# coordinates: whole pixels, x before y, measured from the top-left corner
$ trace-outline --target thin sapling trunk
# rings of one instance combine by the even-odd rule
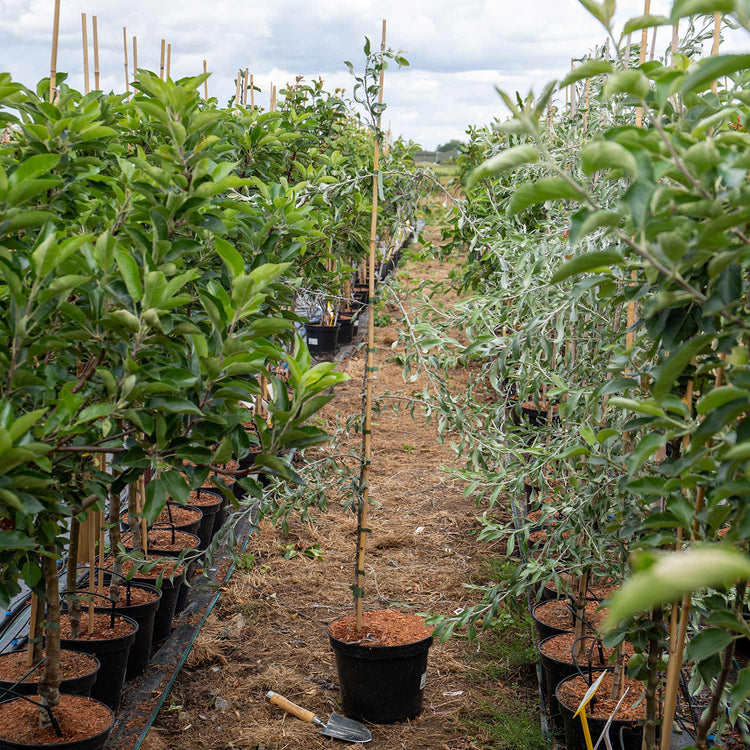
[[[659,681],[659,672],[658,668],[661,646],[659,634],[661,630],[663,618],[663,613],[661,609],[656,609],[653,614],[652,622],[653,632],[649,639],[648,658],[647,662],[648,670],[648,675],[646,687],[646,720],[644,728],[644,740],[645,750],[656,750],[656,732],[658,709],[658,697],[657,693]]]
[[[128,507],[128,521],[130,528],[130,533],[132,534],[133,548],[135,550],[143,548],[143,543],[141,531],[141,521],[138,515],[139,511],[138,504],[138,481],[129,484]]]
[[[44,556],[42,560],[42,568],[45,585],[45,594],[47,611],[45,626],[45,644],[46,658],[44,666],[44,672],[38,690],[42,704],[53,708],[59,704],[59,689],[62,678],[60,662],[60,600],[56,561],[54,557]],[[45,728],[50,726],[49,716],[45,710],[40,710],[40,727]]]
[[[120,576],[122,572],[122,563],[120,557],[119,548],[121,540],[120,521],[120,494],[112,492],[110,496],[109,519],[109,532],[110,548],[113,560],[112,567],[112,574],[109,589],[109,595],[115,603],[120,603]]]
[[[575,653],[576,659],[582,659],[585,657],[586,647],[585,639],[586,631],[585,611],[586,603],[586,593],[588,588],[589,572],[585,571],[579,580],[577,592],[577,598],[575,608],[575,613],[574,638],[576,643],[575,648]]]
[[[77,583],[77,568],[79,552],[80,530],[80,523],[74,516],[71,521],[66,576],[67,604],[72,638],[80,638],[81,608],[81,602],[76,593]]]

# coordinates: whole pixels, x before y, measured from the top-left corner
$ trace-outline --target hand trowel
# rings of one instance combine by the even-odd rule
[[[303,721],[317,725],[320,729],[320,734],[347,742],[358,743],[365,743],[371,741],[372,737],[368,729],[360,723],[333,712],[326,724],[312,712],[301,707],[273,691],[269,691],[266,695],[270,702],[290,714]]]

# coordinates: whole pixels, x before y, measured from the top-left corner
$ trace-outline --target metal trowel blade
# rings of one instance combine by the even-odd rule
[[[365,743],[371,741],[372,737],[370,731],[364,726],[358,722],[338,714],[334,712],[319,733],[326,736],[348,742],[357,743]]]

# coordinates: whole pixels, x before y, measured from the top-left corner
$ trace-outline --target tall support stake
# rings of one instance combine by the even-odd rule
[[[137,59],[137,38],[134,34],[133,39],[133,81],[135,82],[137,75],[138,64]]]
[[[165,56],[166,52],[166,41],[162,37],[160,47],[160,78],[164,81]]]
[[[720,31],[722,18],[722,14],[719,12],[715,12],[715,19],[712,50],[712,56],[717,56],[719,52],[720,40]],[[717,95],[718,91],[717,81],[713,80],[711,88],[713,93]]]
[[[207,77],[204,83],[204,88],[205,100],[207,103],[208,99],[208,80]],[[204,74],[207,74],[207,62],[204,58],[203,63],[203,68]]]
[[[88,44],[87,21],[86,13],[81,13],[82,35],[83,63],[84,91],[85,94],[91,93],[90,92],[89,61],[88,52]]]
[[[639,61],[641,66],[645,63],[648,43],[648,28],[642,29]],[[644,111],[642,107],[638,106],[636,110],[636,127],[641,127],[643,118]],[[645,0],[644,5],[644,15],[648,15],[650,12],[651,0]]]
[[[167,46],[166,70],[166,76],[168,80],[171,76],[171,66],[172,46],[170,42]]]
[[[51,104],[54,100],[56,88],[57,59],[58,49],[59,29],[60,7],[60,0],[55,0],[53,20],[52,46],[51,51],[50,75],[49,96],[49,101]]]
[[[97,16],[93,15],[92,18],[93,44],[94,52],[94,68],[95,90],[100,90],[100,73],[99,56],[98,33]]]
[[[249,74],[249,68],[245,68],[244,78],[243,101],[243,106],[246,107],[247,105],[248,92]]]
[[[252,73],[250,76],[250,96],[251,108],[255,109],[254,108],[254,76]]]
[[[376,135],[374,147],[371,225],[369,250],[368,309],[368,341],[366,362],[365,393],[365,415],[363,431],[363,441],[364,463],[362,473],[362,494],[358,528],[357,555],[355,578],[355,613],[357,631],[363,628],[363,603],[364,569],[368,528],[369,506],[369,481],[372,452],[372,403],[375,341],[374,336],[374,314],[375,268],[377,233],[378,177],[380,155],[379,134],[382,115],[378,114]],[[380,70],[378,102],[383,105],[384,69]],[[382,23],[382,31],[381,52],[386,50],[386,19]]]
[[[124,59],[124,66],[125,76],[126,90],[128,94],[130,92],[129,79],[129,71],[128,50],[127,35],[127,31],[125,26],[123,26],[123,37]]]
[[[241,78],[241,74],[238,70],[236,82],[236,91],[234,104],[235,112],[239,106],[240,96]]]

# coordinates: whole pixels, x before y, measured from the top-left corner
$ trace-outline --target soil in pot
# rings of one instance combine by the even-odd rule
[[[315,325],[305,324],[308,348],[311,354],[329,354],[334,352],[337,345],[339,325],[329,326]]]
[[[149,571],[138,571],[132,577],[131,581],[150,584],[158,587],[162,595],[154,619],[152,643],[152,650],[170,635],[172,622],[174,618],[178,594],[183,584],[185,571],[183,566],[176,567],[169,563],[159,562]],[[123,562],[123,572],[126,576],[134,567],[128,560]],[[162,579],[159,585],[158,579],[161,574]]]
[[[392,610],[379,610],[363,614],[363,630],[357,630],[354,613],[331,623],[328,629],[331,646],[335,653],[342,698],[343,713],[351,718],[385,724],[414,718],[421,712],[426,676],[428,652],[432,642],[432,630],[419,616]]]
[[[200,542],[199,538],[193,534],[185,532],[162,528],[151,528],[148,533],[148,550],[155,556],[163,555],[170,556],[178,556],[180,552],[186,549],[197,549]],[[132,539],[124,544],[126,551],[132,551]]]
[[[200,526],[202,518],[202,512],[197,508],[192,508],[169,502],[161,512],[155,523],[162,524],[173,524],[177,530],[184,531],[191,533],[196,533]],[[121,524],[126,531],[130,529],[130,525],[127,518],[127,510],[121,516]]]
[[[616,580],[609,578],[604,578],[590,583],[587,589],[587,598],[598,601],[602,601],[611,596],[620,585]],[[572,594],[574,589],[573,583],[574,579],[570,574],[564,573],[559,576],[563,590],[563,596]],[[554,579],[546,584],[545,589],[545,598],[549,599],[561,597]]]
[[[189,505],[199,508],[203,513],[200,525],[195,532],[200,540],[199,550],[203,550],[208,547],[214,535],[218,529],[216,526],[216,521],[224,501],[224,497],[217,491],[200,488],[190,493]]]
[[[69,618],[67,614],[62,615],[60,624],[62,648],[71,648],[93,654],[99,659],[101,666],[91,692],[92,697],[101,701],[114,710],[118,708],[126,671],[129,653],[138,631],[138,624],[130,618],[120,615],[114,616],[114,626],[110,627],[111,615],[95,611],[92,634],[88,633],[89,612],[85,607],[81,614],[80,637],[72,638]]]
[[[60,654],[62,681],[60,687],[61,693],[83,696],[89,696],[100,666],[99,661],[93,656],[85,653],[64,649]],[[27,665],[27,654],[25,650],[0,655],[0,701],[13,699],[12,695],[3,693],[3,689],[10,688],[19,693],[30,696],[36,694],[38,683],[43,673],[43,663],[21,683],[15,684],[30,671]]]
[[[152,651],[154,626],[157,612],[159,608],[162,592],[156,590],[154,586],[143,583],[136,583],[132,582],[122,582],[121,589],[121,597],[116,606],[116,612],[128,616],[138,624],[138,631],[129,653],[126,674],[126,680],[144,673],[148,667]]]
[[[107,706],[95,700],[81,696],[61,695],[59,704],[53,711],[64,737],[58,737],[53,728],[39,729],[39,708],[20,698],[0,705],[0,748],[20,748],[37,745],[63,746],[67,748],[86,748],[86,750],[97,750],[105,745],[114,723],[114,714]]]
[[[540,640],[559,633],[573,631],[575,623],[569,600],[558,600],[542,601],[533,608],[532,617]],[[590,630],[598,629],[602,624],[606,616],[606,610],[598,610],[599,603],[591,601],[586,604],[585,611],[585,617]]]
[[[614,746],[618,746],[622,737],[624,750],[641,750],[643,738],[643,728],[637,723],[645,719],[644,682],[625,678],[622,690],[630,689],[618,711],[609,731]],[[585,750],[586,745],[579,717],[572,718],[589,687],[589,682],[578,674],[562,681],[557,687],[556,695],[564,723],[567,750]],[[586,712],[592,738],[596,743],[619,699],[609,699],[612,682],[612,672],[607,672],[604,677],[593,700],[588,704]],[[594,680],[599,676],[600,672],[594,672],[592,676]]]

